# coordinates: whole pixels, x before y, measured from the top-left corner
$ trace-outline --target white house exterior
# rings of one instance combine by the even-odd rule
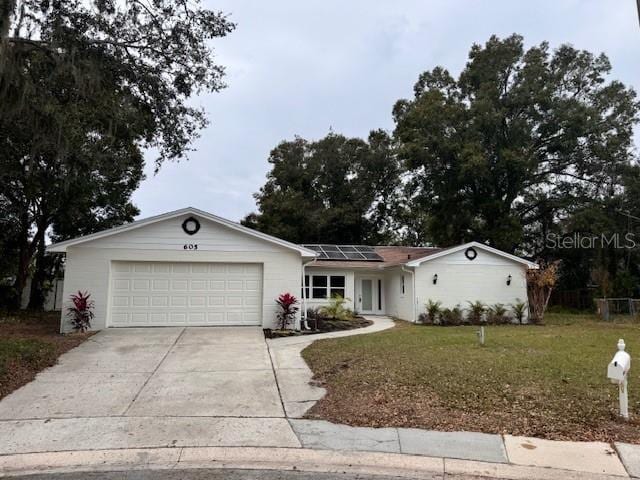
[[[51,245],[48,252],[66,253],[64,292],[65,306],[71,294],[80,291],[89,291],[95,303],[95,317],[91,328],[157,326],[260,325],[271,328],[275,319],[276,309],[275,298],[282,292],[299,292],[303,263],[316,257],[316,253],[305,248],[252,230],[235,223],[193,208],[189,208],[142,220],[103,232]],[[69,330],[63,314],[62,330]],[[186,221],[188,230],[197,232],[188,234],[183,227]]]
[[[383,261],[342,261],[317,259],[305,268],[305,278],[308,287],[304,291],[308,306],[313,308],[327,304],[329,300],[323,297],[322,288],[314,289],[319,275],[321,285],[328,283],[328,295],[333,290],[334,278],[340,286],[344,277],[344,291],[348,307],[365,314],[385,314],[409,321],[415,322],[425,310],[425,303],[430,300],[441,302],[443,308],[468,307],[468,302],[480,301],[488,305],[499,303],[507,306],[520,301],[527,302],[526,271],[531,268],[537,268],[536,264],[476,242],[446,249],[415,247],[397,247],[391,246],[373,247]],[[339,288],[335,293],[343,294]]]
[[[526,300],[526,270],[535,264],[475,242],[448,249],[388,246],[343,248],[367,248],[372,258],[360,261],[350,260],[323,259],[320,246],[295,245],[194,208],[186,208],[94,234],[51,245],[48,252],[66,254],[63,307],[68,306],[70,295],[78,291],[89,291],[95,303],[93,329],[123,327],[254,325],[271,328],[275,325],[277,306],[274,300],[282,293],[288,292],[302,297],[302,311],[327,304],[331,296],[338,294],[347,298],[349,307],[362,314],[384,314],[415,322],[428,299],[441,301],[444,307],[467,306],[467,302],[479,300],[486,304],[513,303],[518,299]],[[61,327],[63,331],[69,329],[63,313]]]

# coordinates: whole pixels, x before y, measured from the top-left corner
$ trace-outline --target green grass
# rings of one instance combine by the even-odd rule
[[[310,416],[357,425],[418,427],[449,430],[467,430],[539,436],[547,438],[585,440],[620,440],[640,442],[640,422],[625,423],[617,419],[617,388],[606,379],[606,367],[615,351],[618,338],[624,338],[632,357],[640,352],[640,324],[627,322],[604,323],[589,315],[549,314],[545,326],[486,326],[486,346],[479,346],[476,334],[478,327],[428,327],[399,322],[394,329],[374,334],[319,341],[307,348],[303,354],[319,381],[324,382],[330,393],[311,411]],[[630,378],[630,410],[640,416],[640,368],[632,368]]]
[[[27,366],[30,368],[38,369],[48,365],[55,359],[55,349],[53,345],[39,340],[32,339],[10,338],[0,338],[0,379],[9,374],[11,369],[17,365]]]

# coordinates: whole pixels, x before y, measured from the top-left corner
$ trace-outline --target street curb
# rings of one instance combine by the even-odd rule
[[[19,454],[0,456],[0,478],[39,473],[54,473],[178,469],[233,469],[297,471],[331,473],[346,473],[368,475],[391,475],[396,477],[430,479],[442,478],[445,474],[462,477],[469,476],[517,480],[550,480],[554,479],[573,480],[617,480],[630,477],[594,474],[540,467],[534,467],[389,453],[338,451],[284,448],[228,447],[185,447],[179,448],[126,449]]]

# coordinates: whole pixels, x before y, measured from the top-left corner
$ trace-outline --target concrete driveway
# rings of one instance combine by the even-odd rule
[[[261,329],[256,327],[223,327],[219,328],[171,328],[111,329],[100,332],[82,345],[61,357],[59,364],[38,375],[37,379],[0,402],[0,419],[16,419],[119,416],[248,417],[285,417],[265,341]]]
[[[233,327],[173,328],[117,328],[101,331],[80,346],[61,356],[57,365],[42,372],[31,382],[0,401],[0,454],[21,451],[39,451],[80,448],[88,443],[99,448],[192,445],[245,444],[287,446],[300,445],[286,420],[266,342],[260,327]]]

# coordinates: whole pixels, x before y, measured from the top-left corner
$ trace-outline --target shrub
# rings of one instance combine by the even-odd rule
[[[441,302],[439,301],[428,300],[425,306],[426,312],[419,316],[419,321],[424,324],[431,324],[436,325],[440,324]]]
[[[354,315],[352,311],[344,306],[349,299],[343,297],[339,295],[334,295],[330,300],[330,304],[320,307],[319,313],[325,316],[330,318],[344,321],[353,319]]]
[[[452,325],[454,326],[461,325],[463,321],[463,312],[459,305],[454,306],[456,307],[450,308],[446,308],[442,309],[440,316],[440,321],[442,325]]]
[[[84,332],[91,327],[91,321],[94,317],[93,309],[94,307],[94,301],[90,299],[90,293],[78,291],[77,293],[70,296],[72,306],[67,308],[67,315],[76,331]]]
[[[472,302],[468,302],[469,305],[467,319],[470,323],[474,325],[478,325],[486,323],[485,315],[487,308],[483,302],[479,301]]]
[[[282,293],[275,302],[280,306],[280,310],[277,314],[278,324],[278,329],[285,330],[293,322],[296,312],[300,309],[295,305],[299,304],[297,298],[289,293]]]
[[[544,315],[546,311],[551,294],[557,282],[558,278],[559,261],[547,263],[540,263],[538,269],[529,269],[527,274],[528,297],[530,309],[530,314],[529,321],[533,323],[542,323],[544,319]]]
[[[497,324],[504,324],[509,322],[509,317],[505,314],[507,314],[507,309],[504,305],[500,303],[496,303],[488,308],[488,315],[490,323]]]
[[[522,324],[527,310],[527,304],[521,300],[517,298],[515,303],[510,305],[513,316],[518,322],[520,324]]]

